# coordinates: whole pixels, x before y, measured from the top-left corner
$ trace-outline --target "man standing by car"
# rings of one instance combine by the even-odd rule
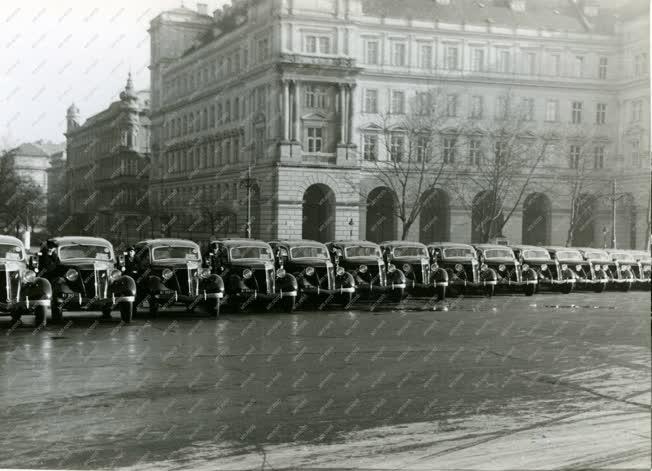
[[[58,256],[56,252],[56,244],[52,241],[47,241],[46,245],[39,258],[39,263],[40,275],[46,278],[50,275],[54,273],[58,265],[59,261]]]
[[[133,278],[134,280],[138,278],[138,262],[135,256],[136,254],[135,247],[131,246],[127,250],[127,254],[125,258],[124,264],[125,268],[125,274]]]

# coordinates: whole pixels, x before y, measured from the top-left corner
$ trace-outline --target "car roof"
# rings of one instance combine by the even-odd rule
[[[139,242],[136,245],[144,244],[153,247],[159,247],[163,246],[176,245],[197,248],[198,244],[192,241],[186,239],[164,238],[158,239],[149,239]]]
[[[536,249],[541,250],[546,250],[545,247],[536,246],[534,245],[519,244],[516,244],[508,246],[513,249],[526,250],[532,250]]]
[[[431,242],[427,244],[425,244],[429,247],[436,246],[434,247],[449,248],[468,248],[473,249],[473,246],[469,244],[460,243],[454,242]]]
[[[579,249],[575,247],[555,246],[545,246],[544,248],[547,250],[554,252],[559,251],[579,251]]]
[[[107,240],[103,238],[83,236],[64,236],[60,237],[56,237],[48,240],[53,242],[58,245],[64,244],[67,242],[74,242],[84,244],[104,244],[108,245],[112,247],[112,244]]]
[[[333,244],[345,246],[359,245],[374,246],[378,246],[379,244],[370,241],[364,240],[337,240],[329,242],[329,244]]]
[[[484,243],[486,244],[474,244],[474,247],[485,250],[486,249],[507,249],[512,250],[510,246],[503,245],[497,244],[488,244]]]
[[[410,241],[399,240],[395,240],[393,241],[384,241],[379,244],[379,245],[384,246],[402,246],[417,247],[426,248],[425,244],[424,244],[420,242]]]
[[[607,253],[607,251],[603,249],[587,247],[579,247],[575,248],[575,247],[573,248],[582,252],[600,252]]]
[[[5,244],[10,244],[17,245],[24,248],[24,246],[23,242],[19,239],[15,237],[6,235],[0,235],[0,243]]]
[[[267,242],[261,240],[244,238],[229,238],[227,239],[217,239],[211,240],[211,243],[220,243],[228,247],[240,246],[245,245],[251,247],[260,247],[271,248]]]
[[[268,243],[275,243],[285,245],[289,247],[305,246],[316,247],[324,247],[325,244],[317,241],[305,239],[282,239],[278,240],[273,240]]]

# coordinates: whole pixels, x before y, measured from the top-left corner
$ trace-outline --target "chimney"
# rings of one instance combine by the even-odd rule
[[[584,0],[583,7],[583,13],[585,17],[589,18],[593,18],[598,16],[599,10],[599,0]]]
[[[208,4],[204,3],[197,3],[197,12],[202,15],[208,15]]]
[[[525,11],[526,7],[526,0],[509,0],[509,5],[512,11],[523,12]]]

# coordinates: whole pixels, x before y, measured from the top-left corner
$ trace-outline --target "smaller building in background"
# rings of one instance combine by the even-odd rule
[[[44,194],[47,194],[48,188],[47,171],[50,165],[50,157],[54,154],[60,152],[65,148],[65,143],[57,144],[50,142],[40,140],[30,143],[24,143],[17,147],[14,157],[14,165],[17,172],[20,176],[30,179],[43,190]]]
[[[147,189],[149,177],[150,145],[150,122],[148,116],[150,104],[150,91],[135,92],[130,74],[125,89],[121,92],[119,101],[111,103],[108,108],[94,115],[81,124],[78,110],[74,104],[67,110],[67,157],[65,161],[65,199],[67,203],[67,216],[59,232],[65,234],[95,235],[105,237],[117,244],[124,243],[129,244],[150,235],[152,228],[149,219],[149,209]]]
[[[68,204],[68,198],[66,192],[65,172],[66,160],[66,153],[65,149],[50,155],[50,165],[47,171],[47,229],[49,234],[60,234],[66,220]]]

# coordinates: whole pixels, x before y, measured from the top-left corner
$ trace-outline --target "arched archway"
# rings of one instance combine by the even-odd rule
[[[502,202],[499,197],[494,197],[493,193],[489,191],[483,191],[476,194],[473,200],[472,211],[472,230],[471,239],[473,243],[481,243],[486,242],[492,238],[501,236],[504,218],[502,210]]]
[[[439,188],[425,193],[423,197],[423,206],[420,213],[419,236],[419,240],[423,243],[427,243],[437,241],[450,241],[450,199],[448,194]]]
[[[322,184],[313,184],[305,192],[303,198],[303,212],[302,235],[303,239],[309,239],[321,242],[327,242],[335,238],[335,195],[332,189],[326,185]]]
[[[551,221],[551,201],[544,193],[532,193],[525,198],[523,205],[522,230],[522,243],[532,245],[550,245]]]
[[[583,246],[594,246],[595,221],[596,201],[595,197],[589,194],[583,193],[577,199],[575,203],[575,220],[571,243],[574,246],[582,247]]]
[[[393,191],[386,187],[377,187],[370,192],[367,198],[366,231],[366,239],[373,242],[378,242],[396,239],[396,222],[395,211],[396,197]]]

